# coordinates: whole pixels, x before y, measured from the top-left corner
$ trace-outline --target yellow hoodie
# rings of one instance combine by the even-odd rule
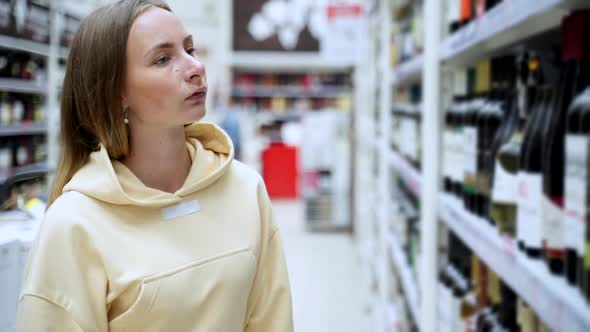
[[[48,210],[31,253],[25,275],[17,320],[17,331],[123,331],[282,332],[293,331],[290,289],[281,243],[266,190],[260,176],[242,164],[233,160],[233,148],[227,135],[213,124],[199,123],[186,128],[187,144],[192,160],[192,167],[184,186],[173,194],[146,187],[133,173],[120,162],[110,160],[104,147],[91,154],[89,161],[64,188],[64,192]]]

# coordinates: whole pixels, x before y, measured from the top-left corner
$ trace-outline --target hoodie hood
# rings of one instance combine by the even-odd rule
[[[192,162],[191,168],[183,186],[176,193],[169,193],[145,186],[123,163],[110,159],[106,150],[102,143],[98,151],[91,153],[88,163],[77,172],[64,188],[63,192],[75,191],[103,202],[118,205],[128,205],[152,207],[162,207],[179,203],[186,197],[211,185],[228,171],[234,157],[234,149],[230,139],[224,131],[212,123],[196,123],[185,128],[186,143]]]

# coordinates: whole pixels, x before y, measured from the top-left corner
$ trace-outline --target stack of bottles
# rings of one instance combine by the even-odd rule
[[[516,54],[484,61],[473,68],[456,74],[454,81],[454,99],[447,111],[444,138],[443,166],[445,191],[462,200],[466,209],[496,227],[499,233],[515,239],[523,253],[532,259],[544,259],[549,271],[564,278],[590,299],[590,229],[588,226],[590,199],[588,184],[590,164],[590,46],[587,42],[590,37],[590,10],[573,12],[563,20],[561,47],[548,47],[544,49],[522,49]]]
[[[393,16],[394,22],[391,46],[391,63],[393,67],[408,61],[415,57],[423,52],[424,44],[423,7],[423,0],[418,1],[410,1],[402,2],[394,9]]]
[[[270,111],[281,113],[294,109],[301,110],[318,110],[328,108],[346,111],[352,108],[352,85],[351,76],[346,73],[320,74],[296,73],[269,73],[236,71],[233,76],[232,101],[234,105],[250,108],[259,111]]]
[[[421,151],[422,123],[421,84],[413,84],[408,87],[399,87],[394,90],[394,102],[391,113],[392,117],[392,130],[391,145],[393,150],[398,152],[410,165],[417,169],[421,169],[421,159],[422,161]]]
[[[0,78],[5,78],[27,80],[32,80],[40,82],[45,81],[46,78],[45,63],[44,59],[40,56],[36,56],[30,53],[8,50],[4,49],[0,49]]]
[[[32,123],[43,123],[45,120],[45,113],[41,96],[35,95],[16,93],[10,93],[4,92],[0,94],[0,126],[21,126]]]
[[[4,178],[12,174],[15,168],[23,167],[32,164],[45,162],[47,159],[47,146],[46,137],[43,135],[38,135],[34,136],[28,136],[0,139],[0,179]]]
[[[521,298],[520,299],[504,281],[463,243],[452,232],[448,232],[448,253],[443,259],[443,263],[439,272],[439,312],[438,331],[445,332],[467,331],[484,332],[509,332],[513,331],[530,332],[544,332],[550,330]]]

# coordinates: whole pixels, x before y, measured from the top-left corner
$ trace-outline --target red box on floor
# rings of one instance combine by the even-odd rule
[[[262,168],[263,178],[265,182],[269,196],[272,198],[282,198],[297,199],[299,194],[298,189],[299,178],[298,173],[298,152],[296,147],[288,146],[282,143],[272,143],[262,154]]]

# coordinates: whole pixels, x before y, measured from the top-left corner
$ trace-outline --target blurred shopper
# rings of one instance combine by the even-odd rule
[[[63,89],[61,112],[61,158],[49,201],[49,207],[27,265],[17,321],[17,331],[216,331],[289,332],[293,330],[289,283],[280,240],[266,189],[259,175],[233,159],[234,151],[230,138],[213,124],[195,123],[205,116],[206,80],[205,68],[195,53],[192,38],[165,2],[154,0],[123,0],[99,9],[84,20],[71,48]]]

